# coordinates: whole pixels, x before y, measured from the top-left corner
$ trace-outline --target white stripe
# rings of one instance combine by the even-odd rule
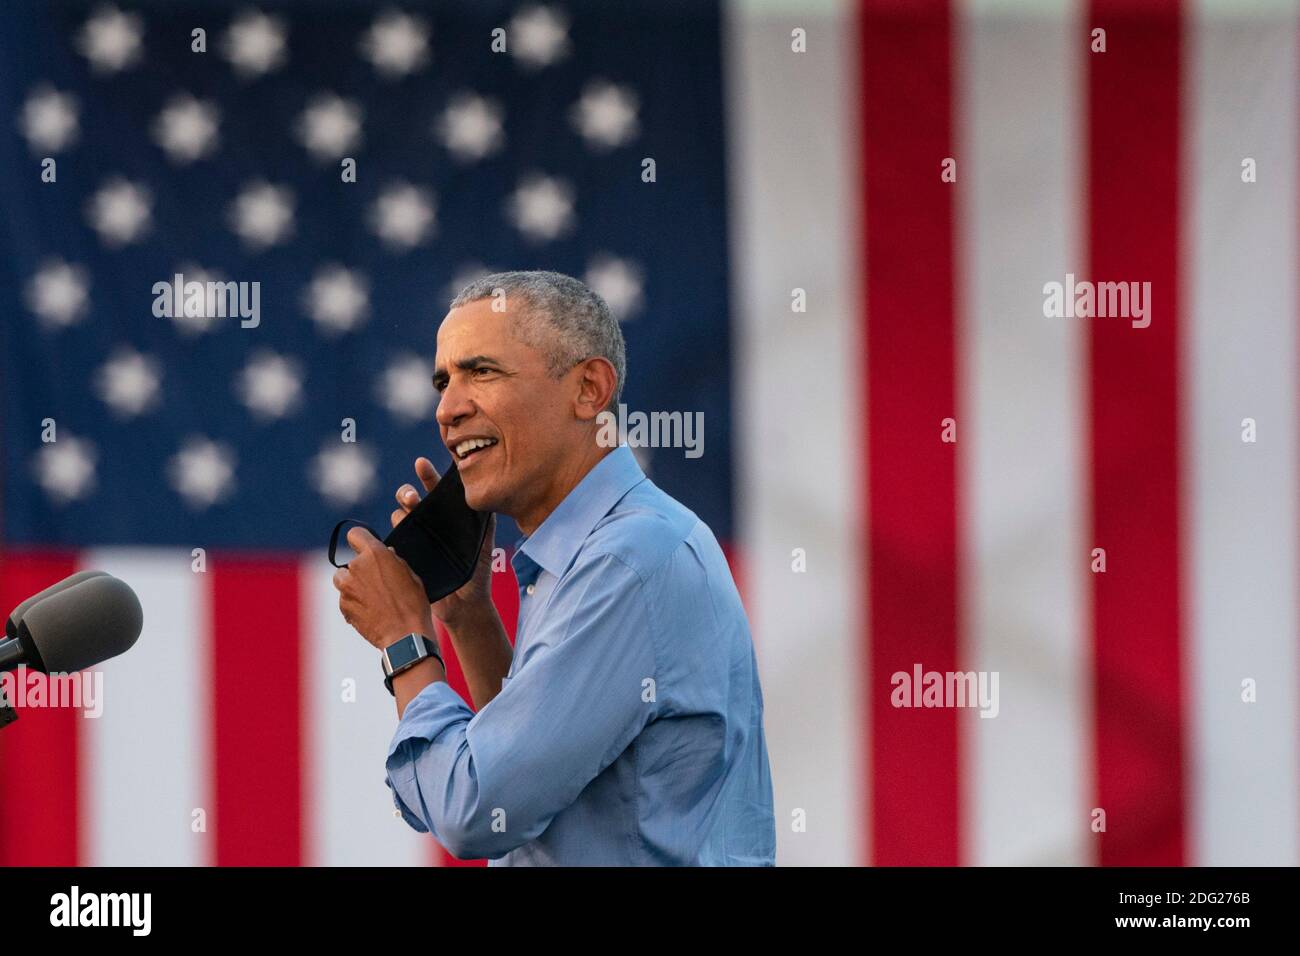
[[[131,585],[141,601],[144,624],[138,643],[123,655],[94,668],[103,674],[102,716],[82,719],[80,739],[82,836],[86,864],[97,866],[187,866],[207,864],[213,857],[208,777],[210,765],[209,691],[206,679],[210,672],[203,619],[207,606],[204,576],[193,571],[189,552],[178,550],[106,549],[84,553],[81,568],[104,570]],[[207,832],[194,832],[195,810],[206,811]]]
[[[417,833],[396,816],[383,765],[387,749],[398,722],[394,700],[383,685],[378,653],[342,619],[338,609],[338,593],[330,582],[334,571],[318,553],[304,557],[301,575],[306,681],[303,685],[305,725],[309,738],[305,750],[304,823],[310,835],[306,845],[309,865],[427,865],[433,862],[434,845],[429,835]]]
[[[856,34],[851,3],[825,3],[793,20],[772,4],[735,2],[725,6],[732,237],[738,536],[747,573],[746,595],[763,681],[766,732],[773,775],[779,864],[862,864],[868,817],[865,795],[866,713],[860,691],[865,678],[866,579],[860,537],[865,478],[859,466],[862,299],[859,290],[857,80]],[[791,52],[791,31],[796,25],[808,31],[808,53]],[[807,292],[807,312],[792,312],[792,289]],[[792,571],[792,551],[806,550],[807,572]],[[799,813],[807,819],[805,832],[793,830]]]
[[[999,672],[998,716],[984,719],[974,710],[962,711],[962,860],[977,865],[1077,865],[1093,862],[1087,838],[1091,726],[1086,680],[1089,662],[1084,589],[1088,549],[1083,539],[1085,328],[1076,320],[1043,317],[1044,284],[1083,270],[1080,155],[1085,117],[1081,98],[1083,21],[1071,3],[1040,4],[1032,14],[1004,2],[969,3],[961,10],[955,71],[958,89],[958,290],[963,433],[959,446],[962,512],[962,668]]]
[[[1188,445],[1184,527],[1190,529],[1184,580],[1190,606],[1186,711],[1191,732],[1189,863],[1199,865],[1295,865],[1300,854],[1297,832],[1297,623],[1297,427],[1297,222],[1296,25],[1294,8],[1259,17],[1221,18],[1221,3],[1198,5],[1189,23],[1184,112],[1189,150],[1184,199],[1190,321],[1185,346]],[[1258,182],[1243,184],[1241,161],[1249,156],[1258,164]],[[1257,421],[1258,442],[1242,443],[1242,421]],[[1241,682],[1257,682],[1258,702],[1243,703]]]

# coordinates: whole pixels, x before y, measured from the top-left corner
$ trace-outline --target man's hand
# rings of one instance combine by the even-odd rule
[[[348,532],[347,541],[358,554],[346,567],[337,570],[332,581],[340,593],[339,606],[345,620],[376,648],[381,650],[408,633],[420,633],[434,639],[434,630],[423,587],[419,579],[405,562],[364,528],[354,527]]]
[[[463,587],[430,606],[432,615],[451,630],[463,621],[490,619],[496,614],[491,595],[491,564],[495,532],[495,515],[489,519],[488,530],[472,577]],[[394,528],[422,499],[411,484],[404,484],[397,490],[396,499],[399,506],[389,517]],[[415,471],[426,491],[433,491],[440,477],[430,460],[422,457],[415,461]]]

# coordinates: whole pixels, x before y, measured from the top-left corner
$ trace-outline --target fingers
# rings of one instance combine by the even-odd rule
[[[347,542],[359,555],[368,550],[383,550],[384,546],[376,537],[363,527],[355,526],[348,531],[346,538]]]
[[[432,491],[438,481],[440,476],[430,460],[421,456],[415,463],[415,471],[427,491]]]
[[[420,497],[412,485],[408,483],[398,488],[395,495],[397,503],[406,510],[411,510],[420,501]]]
[[[340,614],[348,625],[354,627],[350,611],[354,610],[354,602],[352,598],[344,589],[350,584],[349,570],[345,569],[338,569],[333,576],[332,581],[335,588],[340,592],[339,603]]]
[[[418,491],[409,483],[403,485],[396,490],[395,497],[399,508],[390,514],[390,522],[394,528],[404,519],[405,515],[415,508],[421,500]],[[427,458],[420,457],[415,461],[415,471],[426,491],[432,491],[439,479],[438,472]]]
[[[391,513],[390,520],[393,527],[397,526],[411,510],[415,508],[421,500],[417,491],[411,484],[407,483],[398,488],[394,496],[400,508]]]
[[[419,495],[410,484],[404,484],[397,491],[395,497],[400,507],[390,514],[390,524],[395,528],[420,501]]]

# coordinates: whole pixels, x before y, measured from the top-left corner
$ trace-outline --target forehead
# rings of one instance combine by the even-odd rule
[[[437,350],[439,362],[452,361],[461,356],[477,354],[504,355],[513,352],[521,346],[510,333],[510,317],[508,313],[493,311],[490,298],[459,306],[448,313],[439,328],[437,336]]]

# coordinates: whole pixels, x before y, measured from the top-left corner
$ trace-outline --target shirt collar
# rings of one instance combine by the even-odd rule
[[[562,576],[595,526],[629,490],[646,478],[628,446],[621,445],[601,459],[568,494],[534,532],[524,540],[515,557],[523,555],[556,577]]]

